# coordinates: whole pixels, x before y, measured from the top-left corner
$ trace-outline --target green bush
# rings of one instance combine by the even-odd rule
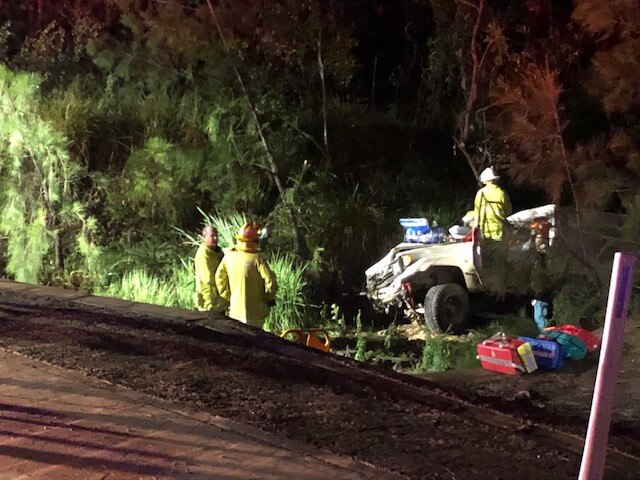
[[[306,281],[304,276],[305,272],[305,267],[296,262],[293,255],[275,253],[270,256],[268,261],[276,277],[278,284],[278,291],[276,297],[276,302],[265,322],[264,329],[278,335],[288,328],[302,328],[308,326],[309,320],[307,309],[308,300],[305,295]]]
[[[423,371],[441,371],[454,368],[458,360],[460,352],[467,352],[469,344],[456,341],[452,341],[449,337],[443,336],[437,336],[427,340],[423,349],[422,356],[418,365],[417,369]]]

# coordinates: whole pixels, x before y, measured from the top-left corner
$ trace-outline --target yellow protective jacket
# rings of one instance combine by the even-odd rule
[[[508,196],[502,188],[495,184],[489,183],[479,190],[476,195],[474,205],[474,211],[476,226],[480,229],[483,239],[502,240],[503,234],[503,228],[506,218],[511,214],[512,208],[510,200]]]
[[[277,285],[275,276],[255,244],[242,242],[238,242],[235,246],[225,252],[225,255],[216,272],[216,283],[219,293],[230,303],[229,316],[244,323],[261,328],[269,312],[268,302],[275,300]]]
[[[228,305],[227,301],[219,295],[218,290],[215,284],[215,273],[224,255],[222,251],[219,247],[211,248],[202,242],[196,253],[194,261],[195,265],[195,281],[196,291],[194,301],[196,308],[201,311],[214,311],[220,313],[224,313]]]

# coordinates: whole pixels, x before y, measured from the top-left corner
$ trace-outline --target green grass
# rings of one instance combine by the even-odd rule
[[[126,273],[118,280],[105,287],[97,288],[96,294],[119,298],[126,300],[134,301],[153,304],[170,307],[178,306],[178,287],[162,280],[145,270],[139,269],[135,269]]]
[[[276,302],[265,322],[264,329],[277,335],[290,328],[303,328],[310,324],[307,308],[308,300],[305,294],[307,284],[305,278],[305,267],[296,262],[293,256],[289,254],[273,253],[269,259],[269,264],[275,274],[278,284],[278,289],[276,297]]]
[[[509,336],[522,336],[537,337],[539,332],[533,320],[523,315],[489,315],[490,322],[487,326],[471,331],[467,334],[458,336],[439,335],[427,340],[423,349],[422,356],[416,368],[414,373],[427,372],[435,372],[447,370],[460,370],[478,367],[479,363],[476,358],[476,344],[490,337],[497,332],[503,332]]]
[[[474,329],[463,335],[442,335],[427,336],[426,340],[418,339],[408,340],[406,329],[392,323],[384,331],[357,320],[355,328],[346,328],[340,324],[341,316],[338,308],[325,306],[321,314],[325,319],[323,326],[333,339],[333,350],[341,355],[371,363],[395,364],[404,371],[412,373],[437,372],[447,370],[465,370],[479,367],[476,349],[477,344],[499,332],[503,332],[510,336],[522,336],[537,337],[539,332],[533,320],[527,316],[524,310],[514,315],[484,315],[484,325]]]
[[[459,368],[463,365],[466,366],[470,364],[474,358],[473,349],[472,351],[473,342],[470,337],[455,337],[440,335],[427,340],[423,349],[421,358],[416,368],[416,372],[430,371],[433,372]]]
[[[180,264],[172,266],[169,283],[175,286],[176,292],[176,304],[171,306],[187,309],[194,309],[194,303],[195,281],[193,258],[180,259]]]

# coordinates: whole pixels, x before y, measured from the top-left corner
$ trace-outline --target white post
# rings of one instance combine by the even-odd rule
[[[627,310],[633,282],[637,255],[629,252],[616,252],[614,260],[600,355],[587,434],[579,476],[579,480],[601,480],[603,476],[607,444],[616,384],[620,369],[624,333],[627,315]]]

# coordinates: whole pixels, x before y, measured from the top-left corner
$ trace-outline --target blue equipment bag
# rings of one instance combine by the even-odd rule
[[[530,338],[520,336],[519,339],[530,344],[538,366],[541,368],[552,370],[558,370],[563,366],[564,360],[562,345],[556,342],[547,340]]]

